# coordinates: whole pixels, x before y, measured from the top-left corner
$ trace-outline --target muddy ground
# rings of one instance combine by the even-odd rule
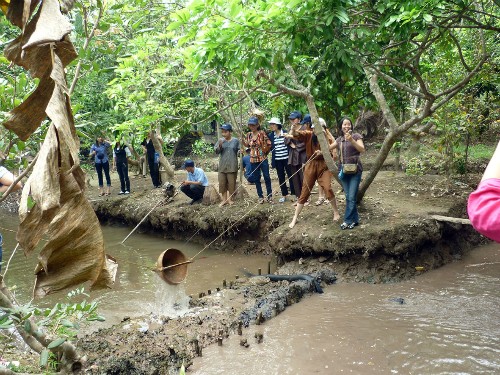
[[[342,231],[333,220],[330,205],[314,206],[318,194],[311,195],[311,204],[304,209],[295,228],[287,228],[295,210],[290,201],[280,204],[258,204],[254,185],[242,185],[249,195],[232,206],[221,208],[216,205],[189,205],[190,200],[181,193],[167,204],[162,189],[154,189],[150,179],[131,174],[131,195],[118,196],[119,186],[116,173],[112,175],[113,185],[111,197],[98,197],[95,175],[89,174],[87,194],[101,222],[135,226],[156,203],[163,201],[141,225],[139,231],[160,234],[167,238],[193,241],[225,251],[271,254],[277,256],[280,274],[308,273],[321,277],[323,283],[354,281],[375,283],[400,281],[458,259],[468,250],[485,241],[470,226],[436,221],[430,217],[434,214],[466,218],[466,197],[476,186],[479,175],[467,182],[455,180],[450,183],[440,175],[408,176],[387,166],[376,178],[360,206],[361,225],[353,230]],[[238,325],[257,324],[272,317],[315,290],[308,281],[274,282],[261,278],[242,278],[208,296],[191,298],[189,313],[176,319],[152,316],[131,319],[124,316],[121,324],[80,339],[77,346],[88,356],[87,372],[98,374],[177,374],[182,363],[188,366],[194,356],[201,355],[203,347],[238,332]],[[204,162],[201,166],[206,170],[210,183],[217,186],[216,159]],[[339,185],[334,185],[341,213],[346,206]],[[185,171],[177,171],[173,183],[177,184],[185,178]],[[274,193],[279,191],[276,175],[272,173]],[[248,338],[243,335],[251,345],[256,345],[255,338]]]

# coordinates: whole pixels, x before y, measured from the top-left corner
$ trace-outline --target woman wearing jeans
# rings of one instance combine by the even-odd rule
[[[103,139],[103,137],[97,137],[95,144],[92,145],[91,150],[91,156],[95,156],[95,167],[98,175],[99,191],[100,191],[99,196],[110,195],[111,181],[109,171],[109,161],[107,151],[110,146],[110,142]],[[104,191],[103,174],[103,170],[105,175],[107,184],[105,193]]]
[[[248,126],[250,130],[245,139],[242,139],[242,143],[247,147],[250,147],[251,177],[253,182],[255,182],[257,193],[259,197],[259,203],[265,203],[260,178],[261,170],[263,175],[266,187],[267,199],[268,203],[273,203],[272,198],[272,191],[271,180],[269,172],[269,165],[266,152],[264,152],[265,147],[270,149],[271,142],[265,132],[261,130],[257,117],[251,117],[248,121]]]
[[[365,151],[362,134],[356,133],[352,134],[352,121],[348,118],[341,119],[341,129],[342,135],[336,139],[334,146],[337,147],[340,160],[339,171],[346,164],[357,164],[357,172],[354,174],[347,174],[343,173],[341,180],[346,198],[346,205],[344,221],[341,225],[341,229],[352,229],[359,224],[359,217],[357,209],[356,201],[362,174],[362,166],[359,155]]]

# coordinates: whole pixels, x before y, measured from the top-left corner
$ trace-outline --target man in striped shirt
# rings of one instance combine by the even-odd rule
[[[276,168],[282,196],[279,200],[280,204],[286,201],[288,194],[287,180],[285,175],[286,174],[290,180],[291,174],[290,166],[288,164],[288,148],[284,141],[286,132],[282,128],[282,124],[278,118],[274,117],[269,122],[271,132],[267,135],[271,141],[272,157],[272,168]],[[295,195],[293,184],[290,183],[290,190],[292,195]]]

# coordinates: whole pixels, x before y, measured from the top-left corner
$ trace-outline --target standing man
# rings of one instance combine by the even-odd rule
[[[121,189],[117,195],[130,194],[130,182],[128,174],[128,160],[131,156],[131,153],[127,145],[119,139],[118,139],[115,144],[113,151],[113,169],[117,169],[116,170],[119,176],[120,181]]]
[[[204,172],[201,168],[196,168],[193,160],[189,159],[184,162],[184,168],[187,172],[187,179],[182,182],[181,189],[182,192],[192,199],[190,203],[191,205],[201,203],[205,190],[208,185],[208,180]]]
[[[159,171],[159,155],[155,149],[152,137],[157,137],[158,141],[163,144],[162,138],[156,135],[156,130],[151,130],[148,135],[141,144],[146,155],[152,181],[155,188],[160,188],[161,186]]]
[[[235,192],[238,167],[238,153],[240,145],[238,138],[232,138],[232,126],[228,124],[221,125],[222,137],[215,145],[215,152],[220,155],[218,170],[219,193],[221,194],[222,201],[220,204],[220,208],[226,204],[232,205],[234,203],[233,196]]]

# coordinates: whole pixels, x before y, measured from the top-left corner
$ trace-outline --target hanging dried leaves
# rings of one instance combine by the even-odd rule
[[[12,111],[4,126],[16,133],[19,138],[25,140],[37,129],[47,116],[52,120],[32,173],[23,190],[19,213],[21,221],[17,237],[26,254],[32,254],[43,235],[48,235],[48,241],[39,253],[39,263],[35,270],[36,277],[34,295],[40,297],[90,280],[91,287],[109,287],[113,283],[117,265],[105,256],[103,238],[98,219],[83,193],[85,177],[79,163],[79,143],[74,125],[64,69],[77,55],[68,35],[72,27],[61,13],[58,0],[44,0],[36,13],[26,25],[27,20],[38,2],[1,0],[0,6],[5,13],[4,4],[8,4],[7,14],[10,21],[25,31],[5,49],[5,56],[16,64],[29,70],[32,76],[40,78],[39,86],[24,102]]]

